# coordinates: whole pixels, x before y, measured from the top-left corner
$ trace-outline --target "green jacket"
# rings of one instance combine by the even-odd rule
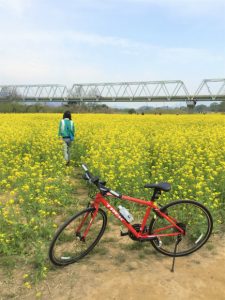
[[[64,118],[66,119],[62,119],[59,123],[59,125],[58,136],[61,137],[66,137],[75,136],[75,126],[73,121],[68,119],[69,118]]]

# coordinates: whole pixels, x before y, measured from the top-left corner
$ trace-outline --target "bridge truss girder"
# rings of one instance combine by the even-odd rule
[[[46,99],[42,101],[45,101],[49,102],[51,101],[55,101],[55,99],[61,99],[61,101],[63,101],[67,99],[68,94],[68,90],[66,86],[65,85],[51,84],[49,85],[1,85],[0,88],[0,99],[7,99],[11,100],[12,98],[17,100],[18,101],[24,101],[39,102],[43,100],[41,99]]]
[[[195,93],[191,95],[188,91],[184,83],[180,80],[164,81],[132,82],[108,83],[104,83],[74,84],[71,89],[68,88],[64,85],[51,84],[49,85],[0,85],[0,101],[8,101],[12,100],[30,102],[102,102],[163,102],[184,101],[188,103],[196,103],[196,101],[225,101],[225,79],[204,79],[201,83]]]

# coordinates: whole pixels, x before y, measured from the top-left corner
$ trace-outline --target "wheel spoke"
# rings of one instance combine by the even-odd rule
[[[65,222],[62,226],[57,232],[51,244],[50,249],[49,255],[52,262],[57,265],[66,265],[74,262],[78,260],[88,254],[94,247],[100,239],[105,230],[107,218],[105,212],[99,208],[97,215],[93,219],[95,208],[88,208]]]
[[[182,201],[177,201],[170,204],[166,206],[167,214],[170,218],[177,220],[177,225],[185,230],[185,235],[180,236],[183,238],[177,247],[176,256],[181,256],[189,254],[197,250],[206,242],[210,235],[212,230],[212,218],[210,214],[206,208],[202,205],[194,201],[186,200]],[[150,225],[150,233],[153,234],[169,234],[165,237],[160,236],[160,243],[156,240],[151,241],[153,246],[160,252],[166,255],[173,256],[174,254],[174,247],[176,240],[176,236],[168,236],[170,234],[178,232],[178,229],[173,226],[170,226],[168,221],[163,218],[158,217],[155,219],[153,219]]]

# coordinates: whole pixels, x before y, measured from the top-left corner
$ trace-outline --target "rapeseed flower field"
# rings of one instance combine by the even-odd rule
[[[209,208],[217,209],[224,200],[225,190],[225,115],[134,115],[116,115],[110,116],[98,115],[90,116],[86,115],[76,117],[80,131],[77,138],[77,143],[82,145],[85,151],[81,158],[91,169],[96,171],[105,179],[111,187],[123,192],[138,196],[147,196],[143,188],[143,183],[167,181],[172,184],[172,196],[169,192],[163,195],[166,202],[172,199],[194,199],[203,203]]]
[[[107,185],[113,189],[128,195],[150,199],[150,191],[143,188],[143,184],[166,181],[172,184],[172,189],[170,193],[164,193],[159,202],[163,204],[171,200],[184,199],[194,199],[206,205],[213,214],[216,231],[224,221],[225,187],[225,115],[132,115],[74,114],[73,119],[76,126],[76,138],[72,148],[72,162],[78,166],[81,162],[85,162],[91,171],[107,181]],[[57,138],[58,123],[61,118],[59,114],[0,114],[0,253],[2,257],[20,257],[22,261],[28,256],[44,277],[47,270],[47,248],[56,226],[56,221],[72,207],[75,213],[79,202],[73,195],[73,187],[70,180],[73,175],[73,165],[65,169],[62,151],[62,145]]]

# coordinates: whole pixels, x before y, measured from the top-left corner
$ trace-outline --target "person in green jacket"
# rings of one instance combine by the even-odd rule
[[[75,126],[73,121],[72,120],[70,111],[66,111],[63,115],[63,119],[59,122],[59,126],[58,135],[63,142],[64,156],[66,163],[67,167],[70,163],[70,150],[72,141],[74,141],[75,131]]]

